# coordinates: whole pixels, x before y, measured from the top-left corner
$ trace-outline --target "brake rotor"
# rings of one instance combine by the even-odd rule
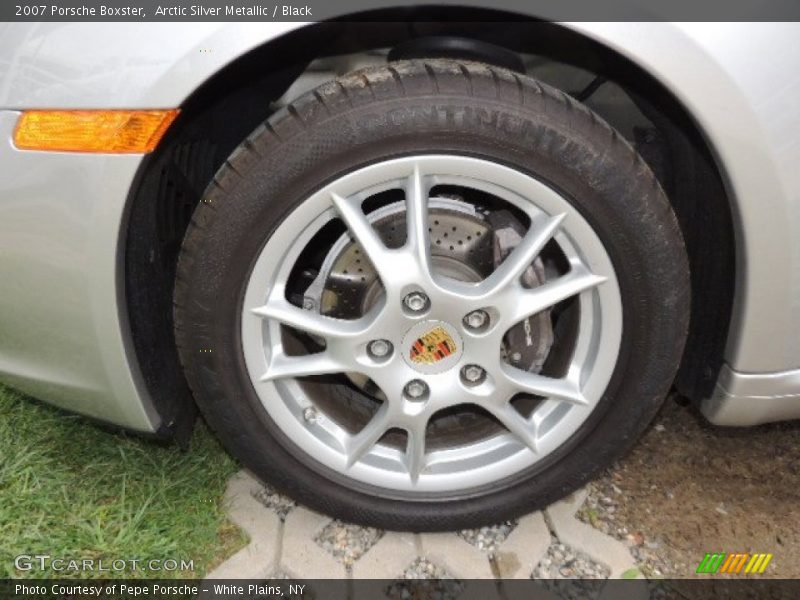
[[[505,214],[500,221],[458,198],[431,198],[429,202],[429,230],[432,265],[439,275],[467,282],[478,282],[489,276],[520,240],[514,234],[523,226]],[[304,293],[304,305],[334,318],[353,319],[361,317],[380,299],[383,289],[376,270],[358,242],[345,233],[332,246],[314,280]],[[521,369],[540,370],[553,342],[552,326],[548,310],[518,324],[507,333],[501,353],[510,362]],[[498,429],[495,424],[479,418],[472,408],[464,411],[450,411],[449,416],[430,422],[436,433],[431,448],[485,437]],[[371,212],[366,216],[387,248],[400,248],[406,241],[406,208],[404,202],[398,201]],[[351,398],[346,410],[340,398],[329,406],[341,422],[349,416],[363,424],[373,409]],[[369,396],[383,401],[383,392],[361,373],[347,373],[350,382]],[[523,284],[530,287],[544,282],[544,268],[539,259],[523,275]],[[403,439],[390,436],[387,442],[399,446]]]
[[[429,227],[432,263],[438,274],[462,281],[481,281],[494,269],[491,226],[470,204],[454,199],[430,199]],[[382,290],[376,270],[364,253],[360,245],[345,234],[329,253],[335,257],[328,268],[324,264],[319,274],[324,282],[319,303],[321,313],[337,318],[352,319],[362,316],[379,298]],[[406,230],[405,203],[397,202],[369,214],[369,219],[385,245],[390,248],[397,248],[405,244]],[[343,247],[337,248],[343,240]]]

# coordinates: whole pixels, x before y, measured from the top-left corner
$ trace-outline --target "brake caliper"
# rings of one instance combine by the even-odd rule
[[[509,363],[518,368],[537,373],[541,371],[554,340],[551,313],[551,309],[547,309],[525,319],[510,329],[504,339],[504,353]],[[522,240],[526,229],[513,214],[505,209],[489,213],[488,218],[493,230],[493,253],[494,267],[497,268]],[[522,282],[525,287],[535,287],[543,284],[546,280],[545,269],[541,258],[537,258],[522,274]]]

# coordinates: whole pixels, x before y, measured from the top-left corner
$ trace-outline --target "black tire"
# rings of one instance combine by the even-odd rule
[[[675,376],[686,337],[689,312],[688,262],[682,238],[669,202],[647,164],[619,134],[586,107],[565,94],[525,76],[483,64],[442,60],[399,62],[350,74],[308,93],[274,115],[241,144],[217,174],[195,212],[180,254],[175,294],[176,338],[182,364],[200,409],[227,449],[258,476],[305,505],[339,518],[388,529],[443,530],[477,526],[512,518],[547,505],[576,489],[626,452],[655,415]],[[472,494],[438,500],[388,498],[351,485],[301,457],[260,406],[244,366],[239,329],[243,290],[254,261],[266,240],[283,218],[322,184],[368,163],[411,153],[449,153],[476,156],[504,163],[549,183],[573,203],[600,236],[617,272],[623,300],[623,335],[621,351],[611,382],[593,414],[570,440],[528,472]]]

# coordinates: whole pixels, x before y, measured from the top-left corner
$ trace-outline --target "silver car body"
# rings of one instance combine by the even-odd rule
[[[145,388],[132,349],[121,282],[121,250],[128,197],[143,156],[20,151],[14,147],[12,134],[20,112],[32,108],[168,108],[180,106],[202,83],[238,57],[304,23],[39,23],[0,25],[0,369],[0,379],[54,405],[143,432],[154,432],[162,425]],[[734,311],[723,367],[714,393],[702,402],[702,410],[713,423],[742,426],[800,416],[800,285],[800,111],[796,108],[800,87],[799,24],[754,23],[578,23],[564,25],[625,55],[674,92],[702,130],[720,166],[733,206],[737,259]]]

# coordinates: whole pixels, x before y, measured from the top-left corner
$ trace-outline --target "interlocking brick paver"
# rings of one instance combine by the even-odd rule
[[[254,494],[261,486],[257,480],[246,471],[241,471],[232,477],[228,484],[225,497],[229,518],[246,532],[250,539],[250,543],[206,576],[210,579],[229,579],[238,578],[265,579],[276,567],[281,536],[281,522],[276,514],[267,510],[254,498]]]
[[[499,577],[528,579],[533,569],[545,555],[551,542],[551,535],[541,512],[535,512],[520,519],[517,526],[495,553],[495,562]]]
[[[280,563],[283,570],[294,577],[316,579],[338,579],[347,577],[346,567],[332,555],[317,544],[314,539],[331,519],[299,505],[289,513],[284,524],[284,533]]]
[[[416,559],[419,553],[414,534],[406,533],[388,532],[359,559],[353,565],[352,574],[355,579],[390,579],[396,577],[405,567]]]
[[[423,555],[434,563],[442,566],[455,577],[461,579],[476,579],[493,578],[494,576],[487,554],[454,533],[428,533],[420,535]]]
[[[597,562],[606,565],[611,571],[610,578],[620,578],[623,573],[635,567],[635,563],[627,547],[617,540],[578,520],[575,515],[584,502],[587,494],[585,490],[581,490],[547,508],[545,512],[549,518],[555,534],[561,542],[583,552]]]
[[[489,542],[483,550],[464,539],[477,540],[476,532],[421,534],[386,532],[341,523],[303,507],[284,502],[275,505],[277,494],[269,495],[269,502],[264,502],[264,486],[244,470],[230,480],[226,496],[230,518],[250,536],[250,544],[207,575],[209,579],[230,578],[266,579],[277,572],[296,579],[390,579],[444,572],[459,580],[487,578],[528,578],[556,541],[583,553],[596,562],[607,567],[614,579],[636,566],[627,546],[578,520],[575,515],[586,497],[586,491],[580,491],[540,512],[525,516],[511,529],[506,523],[482,532]],[[345,581],[322,591],[326,598],[345,598],[350,590]],[[524,590],[509,581],[503,587],[508,598],[515,598],[515,590]],[[553,593],[543,588],[534,592],[533,597],[551,598]],[[467,600],[471,596],[468,583],[458,597]],[[359,548],[342,547],[358,541]],[[384,596],[387,589],[380,589],[376,597]],[[395,586],[392,590],[402,590],[402,586]],[[526,587],[527,599],[532,591]],[[282,524],[279,515],[286,517]]]

